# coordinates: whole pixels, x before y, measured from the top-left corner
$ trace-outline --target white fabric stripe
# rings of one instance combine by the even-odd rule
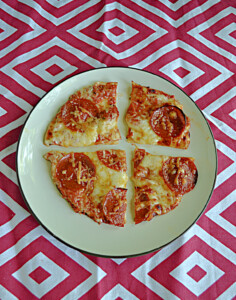
[[[7,194],[2,190],[0,188],[0,201],[2,202],[14,212],[15,214],[11,220],[1,226],[0,227],[0,237],[2,237],[11,231],[21,222],[30,215],[25,209],[24,209]],[[0,256],[0,263],[1,261],[1,254]],[[1,266],[1,262],[0,264]]]
[[[220,120],[216,118],[211,115],[209,115],[205,114],[204,110],[203,112],[208,120],[212,122],[212,123],[216,125],[216,127],[220,130],[225,134],[231,138],[235,140],[236,140],[236,132],[230,127],[225,123]]]
[[[22,35],[19,39],[15,41],[7,47],[0,51],[0,58],[1,58],[11,52],[24,42],[32,39],[46,31],[46,29],[44,29],[34,22],[34,20],[30,18],[26,15],[21,13],[20,12],[15,10],[2,1],[0,1],[0,8],[4,10],[9,14],[25,23],[35,30],[32,31],[34,32],[28,32]]]
[[[6,98],[11,101],[18,106],[23,110],[26,112],[27,112],[31,111],[32,107],[33,106],[26,101],[21,98],[20,98],[12,93],[12,92],[5,87],[1,85],[0,86],[0,94],[3,94],[5,98]]]
[[[5,148],[1,151],[0,152],[0,160],[1,160],[7,156],[15,152],[16,152],[17,146],[17,142]]]
[[[236,283],[233,283],[228,289],[223,292],[220,296],[216,298],[216,300],[220,300],[233,299],[235,296],[236,298]]]
[[[6,289],[0,284],[0,299],[3,300],[20,300],[16,297]]]
[[[224,211],[234,203],[236,198],[236,190],[234,190],[234,191],[222,200],[206,213],[206,216],[209,218],[218,225],[235,237],[236,237],[236,226],[231,223],[221,216],[220,214]],[[235,170],[236,168],[236,163],[235,165]]]
[[[214,101],[203,110],[206,114],[211,114],[222,106],[232,98],[235,96],[236,92],[236,87],[233,87],[233,88],[229,90],[223,95],[219,98]]]
[[[1,128],[0,129],[0,138],[2,137],[9,132],[24,124],[25,121],[28,115],[28,113],[26,113],[26,114],[14,121]]]
[[[234,15],[236,11],[233,7],[229,7],[224,10],[223,10],[216,15],[210,19],[196,27],[191,30],[187,33],[199,41],[212,50],[220,54],[235,63],[236,59],[236,56],[231,53],[232,52],[227,51],[219,46],[219,45],[212,42],[200,34],[202,32],[206,29],[211,27],[213,25],[220,20],[221,20],[222,23],[224,21],[222,19],[230,14],[234,13]]]
[[[203,5],[197,7],[183,15],[184,16],[178,19],[179,20],[174,20],[165,13],[157,8],[153,6],[148,4],[141,0],[131,0],[131,1],[154,14],[164,19],[165,20],[174,27],[177,28],[182,25],[187,21],[193,18],[202,13],[217,3],[221,1],[219,0],[213,0],[205,2]],[[171,9],[175,11],[188,2],[189,1],[185,1],[186,3],[181,2],[180,0],[173,4],[168,5],[168,1],[162,0],[160,0],[163,4],[168,6]]]
[[[235,173],[236,167],[236,154],[233,150],[223,143],[217,140],[215,140],[217,149],[219,150],[227,156],[233,161],[233,163],[219,174],[218,174],[215,185],[215,188],[219,187],[220,185],[228,179]]]
[[[1,161],[0,162],[0,171],[1,169],[0,173],[1,172],[13,182],[17,185],[18,185],[18,181],[16,176],[16,172]]]
[[[122,299],[137,300],[141,299],[139,298],[138,298],[133,294],[122,286],[121,284],[117,284],[102,297],[101,300],[105,300],[116,299],[119,297]]]
[[[51,14],[47,11],[42,8],[36,1],[28,0],[17,0],[35,9],[40,15],[46,19],[51,21],[54,25],[58,26],[69,20],[74,17],[78,15],[87,9],[95,5],[101,1],[99,0],[92,0],[88,1],[84,4],[62,16],[58,18]]]
[[[219,174],[218,174],[215,185],[215,188],[217,188],[223,183],[227,180],[234,174],[235,174],[236,167],[236,163],[234,163],[231,165]]]
[[[217,149],[218,149],[223,153],[227,155],[231,160],[236,161],[236,153],[230,148],[225,144],[218,140],[215,140],[216,145]]]

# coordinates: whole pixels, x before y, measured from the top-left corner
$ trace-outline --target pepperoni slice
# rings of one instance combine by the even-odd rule
[[[93,163],[88,156],[82,153],[71,153],[66,155],[57,163],[56,170],[56,176],[59,181],[62,189],[77,192],[81,190],[86,190],[89,194],[93,189],[93,182],[95,178],[96,173],[96,169]]]
[[[100,150],[102,151],[97,151],[97,155],[100,161],[107,167],[117,171],[126,171],[127,167],[126,166],[126,160],[124,156],[123,155],[123,151],[122,154],[119,150],[113,151],[115,150]]]
[[[98,109],[95,104],[94,104],[89,100],[81,98],[72,98],[71,100],[67,101],[67,102],[63,107],[61,111],[61,117],[65,125],[70,129],[74,131],[78,131],[78,125],[84,123],[82,122],[86,122],[89,118],[96,118],[98,114]]]
[[[126,194],[127,190],[125,189],[119,188],[115,188],[110,191],[106,194],[105,200],[103,204],[103,212],[105,216],[107,223],[114,224],[112,225],[123,227],[125,222],[125,216],[127,204],[126,199]]]
[[[150,210],[150,209],[145,207],[143,208],[135,211],[135,224],[138,224],[146,220],[146,217]]]
[[[163,138],[172,138],[180,136],[184,130],[186,125],[186,118],[182,110],[179,108],[175,106],[170,105],[166,105],[157,109],[153,112],[151,116],[150,123],[152,128],[155,133]]]
[[[167,160],[163,163],[162,170],[162,175],[167,186],[178,195],[182,195],[192,190],[196,184],[198,175],[197,169],[194,163],[191,159],[187,158],[183,158],[173,157]]]

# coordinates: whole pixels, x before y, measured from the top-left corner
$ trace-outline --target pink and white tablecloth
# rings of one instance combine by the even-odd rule
[[[47,0],[0,0],[0,7],[0,193],[0,299],[157,299],[236,299],[235,237],[236,163],[235,150],[236,146],[235,53],[236,36],[235,15],[235,0],[158,0],[99,1]],[[15,161],[17,145],[20,133],[27,116],[43,95],[64,79],[84,71],[105,66],[118,66],[133,67],[149,71],[168,79],[183,89],[196,103],[206,116],[215,137],[218,154],[218,174],[214,192],[206,210],[194,226],[176,240],[160,250],[144,256],[120,259],[102,258],[84,254],[65,245],[53,237],[39,225],[29,212],[20,193],[17,180]]]

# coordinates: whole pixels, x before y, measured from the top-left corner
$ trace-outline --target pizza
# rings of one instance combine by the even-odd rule
[[[126,193],[126,185],[128,178],[126,172],[127,168],[126,161],[126,153],[122,150],[101,150],[96,152],[71,152],[51,151],[45,154],[44,158],[51,162],[51,176],[53,181],[63,198],[68,201],[72,208],[76,213],[85,214],[97,223],[104,223],[111,224],[116,226],[123,227],[126,221],[126,210],[127,206]]]
[[[183,111],[183,106],[177,101],[173,95],[169,95],[161,91],[148,87],[142,86],[132,81],[132,89],[130,99],[130,103],[126,115],[126,120],[128,127],[127,141],[131,143],[147,144],[167,146],[176,148],[187,149],[190,142],[190,135],[189,131],[190,127],[190,120]]]
[[[197,182],[198,174],[196,166],[193,158],[185,157],[176,157],[152,155],[143,149],[136,149],[133,160],[134,164],[134,172],[132,180],[133,180],[135,189],[134,199],[135,213],[135,225],[144,221],[150,221],[155,216],[167,213],[179,205],[183,195],[191,191],[195,186]]]
[[[121,138],[119,130],[117,125],[119,114],[116,104],[117,94],[117,82],[96,82],[95,84],[79,90],[69,97],[68,101],[61,107],[59,111],[50,123],[46,131],[44,142],[45,146],[56,145],[68,147],[73,146],[71,147],[86,146],[100,144],[117,144]]]
[[[51,178],[64,199],[68,201],[75,212],[86,215],[98,223],[105,223],[123,227],[126,222],[127,201],[126,196],[127,191],[126,186],[128,180],[126,158],[126,153],[122,150],[109,149],[92,152],[75,152],[51,151],[45,154],[44,158],[51,162]],[[44,142],[46,146],[55,145],[69,147],[90,146],[100,144],[117,144],[122,139],[117,125],[119,114],[116,104],[117,92],[117,82],[96,82],[93,86],[89,86],[82,89],[70,96],[68,101],[64,104],[49,125],[46,132]],[[132,180],[134,184],[134,218],[135,224],[151,220],[154,216],[165,214],[177,207],[183,196],[194,188],[197,182],[198,174],[194,159],[190,157],[172,157],[164,155],[153,155],[141,149],[136,148],[133,161],[134,163]],[[187,149],[190,142],[190,119],[183,111],[183,106],[172,96],[161,91],[132,82],[131,101],[125,116],[128,127],[127,141],[133,143],[166,146],[183,149]]]

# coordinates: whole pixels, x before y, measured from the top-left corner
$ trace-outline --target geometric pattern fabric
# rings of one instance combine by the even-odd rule
[[[22,0],[16,1],[0,0],[1,19],[0,24],[0,207],[0,299],[204,299],[232,299],[236,297],[235,269],[236,257],[235,188],[236,174],[236,109],[235,48],[236,44],[235,5],[229,1],[209,0],[194,1],[184,0],[152,1],[148,0],[130,1],[73,1],[69,0],[61,1],[52,0],[42,1]],[[218,173],[213,195],[205,211],[195,225],[179,238],[159,251],[139,257],[118,259],[108,259],[81,253],[63,244],[47,233],[30,214],[21,196],[16,175],[15,161],[17,145],[22,126],[31,110],[39,101],[41,97],[58,83],[66,78],[87,70],[107,66],[118,66],[133,67],[146,70],[169,79],[189,94],[203,112],[210,125],[216,141],[218,160]]]

